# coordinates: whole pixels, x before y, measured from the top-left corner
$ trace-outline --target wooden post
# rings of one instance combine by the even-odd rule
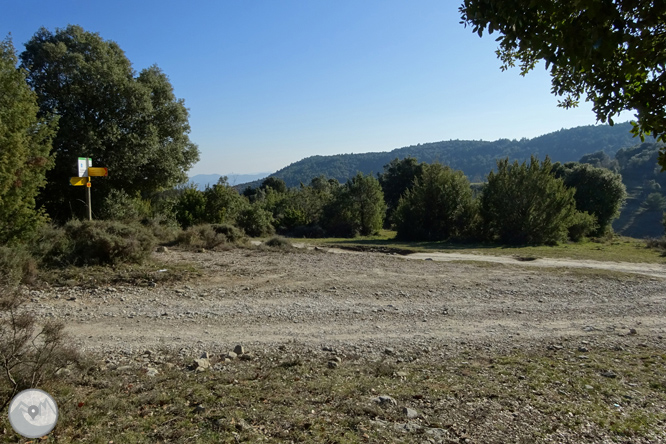
[[[86,185],[87,191],[87,197],[88,215],[89,221],[92,221],[91,197],[91,184],[90,179],[88,176],[88,181]]]

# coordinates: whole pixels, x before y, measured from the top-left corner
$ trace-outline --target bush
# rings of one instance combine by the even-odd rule
[[[415,179],[413,186],[405,192],[399,201],[393,216],[398,238],[408,240],[426,240],[431,241],[464,238],[472,229],[477,211],[469,181],[461,171],[455,171],[448,167],[440,164],[424,165],[420,178]]]
[[[49,228],[41,232],[36,244],[37,256],[41,258],[44,264],[48,266],[56,266],[73,265],[77,266],[92,265],[115,265],[121,263],[140,263],[148,257],[156,246],[156,239],[148,229],[136,223],[132,224],[112,221],[70,221],[61,228]]]
[[[552,164],[547,156],[542,164],[533,155],[529,164],[514,162],[511,166],[507,158],[497,162],[498,171],[490,173],[480,197],[480,212],[483,222],[485,236],[492,241],[498,240],[510,244],[551,244],[566,239],[576,211],[574,196],[575,190],[567,188],[561,179],[555,178],[552,174]]]
[[[111,189],[105,198],[104,203],[99,213],[101,219],[109,220],[113,220],[125,222],[137,222],[149,218],[151,214],[151,206],[150,202],[139,197],[133,197],[128,194],[122,189]]]
[[[247,238],[243,231],[236,227],[232,225],[228,224],[212,224],[211,227],[217,234],[221,234],[225,236],[228,242],[235,243],[241,243],[246,242]]]
[[[37,268],[36,261],[27,249],[21,244],[17,244],[12,247],[0,247],[0,287],[5,286],[14,286],[20,283],[29,283],[34,279],[37,273]]]
[[[41,328],[37,328],[35,316],[22,308],[25,297],[16,290],[3,286],[0,290],[0,357],[0,370],[2,382],[0,386],[0,402],[3,410],[18,392],[28,388],[40,386],[55,377],[58,370],[79,360],[77,352],[69,346],[69,342],[64,333],[64,323],[48,321]]]
[[[213,225],[207,224],[203,224],[191,227],[190,227],[179,234],[175,242],[179,245],[191,247],[211,249],[227,243],[231,242],[223,232],[224,230],[217,232]]]
[[[275,230],[272,224],[273,218],[271,213],[261,208],[255,204],[242,210],[239,214],[236,220],[236,225],[243,230],[248,236],[255,237],[262,237],[274,234]]]
[[[593,233],[595,233],[598,228],[596,217],[586,212],[576,212],[573,217],[571,224],[568,229],[568,235],[570,240],[577,242],[581,240],[585,237]]]
[[[272,248],[283,249],[291,249],[294,247],[293,246],[288,240],[283,237],[279,236],[275,236],[264,242],[264,246],[265,245]]]

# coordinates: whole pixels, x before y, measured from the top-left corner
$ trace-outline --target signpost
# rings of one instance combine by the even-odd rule
[[[101,176],[108,176],[108,169],[104,167],[92,167],[92,159],[90,158],[78,157],[78,177],[70,177],[70,184],[74,186],[86,186],[87,190],[87,198],[88,216],[89,220],[92,220],[91,198],[91,182],[90,177]]]

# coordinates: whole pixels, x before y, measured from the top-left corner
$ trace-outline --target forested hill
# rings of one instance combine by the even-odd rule
[[[378,173],[383,171],[383,166],[396,158],[412,156],[426,163],[439,162],[463,171],[473,183],[484,181],[486,176],[495,166],[496,159],[508,157],[512,160],[527,160],[533,154],[542,159],[547,155],[555,162],[577,161],[585,154],[604,150],[612,158],[619,149],[639,144],[640,140],[632,137],[630,123],[612,125],[593,125],[561,130],[531,139],[514,140],[502,139],[493,142],[469,140],[454,140],[420,144],[396,149],[389,152],[380,152],[357,154],[345,154],[326,156],[312,156],[294,163],[270,175],[283,179],[289,187],[298,186],[301,182],[307,185],[313,177],[321,175],[344,182],[359,171],[366,173]],[[258,186],[251,182],[250,186]]]

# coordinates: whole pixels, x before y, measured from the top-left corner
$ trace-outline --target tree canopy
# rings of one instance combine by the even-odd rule
[[[198,159],[198,149],[189,139],[188,112],[182,99],[177,99],[166,75],[156,66],[145,69],[137,75],[125,54],[115,42],[102,39],[99,34],[85,31],[80,27],[71,25],[53,33],[44,28],[40,29],[26,45],[26,49],[21,55],[21,66],[28,71],[27,81],[37,95],[41,116],[52,114],[59,116],[59,130],[53,142],[53,151],[56,156],[55,166],[47,175],[48,183],[40,198],[53,218],[63,221],[77,214],[76,208],[80,190],[67,185],[70,176],[76,175],[77,157],[91,157],[94,165],[109,168],[109,178],[94,181],[93,198],[101,202],[111,189],[122,189],[130,195],[138,193],[147,194],[185,182],[185,173]]]
[[[563,97],[559,105],[566,108],[576,106],[582,96],[592,102],[598,121],[613,123],[613,118],[625,110],[635,110],[637,120],[633,132],[642,138],[647,134],[653,134],[662,140],[666,140],[666,3],[640,0],[465,0],[459,9],[463,23],[481,36],[484,31],[500,33],[498,54],[503,70],[519,64],[523,76],[543,60],[552,77],[552,93]],[[666,169],[666,153],[662,150],[659,163]]]
[[[17,58],[11,39],[0,42],[0,244],[21,240],[29,236],[40,223],[45,219],[44,214],[35,208],[35,198],[39,189],[45,184],[45,171],[52,166],[51,143],[57,121],[49,116],[37,118],[38,108],[35,94],[26,83],[25,72],[16,68]]]

